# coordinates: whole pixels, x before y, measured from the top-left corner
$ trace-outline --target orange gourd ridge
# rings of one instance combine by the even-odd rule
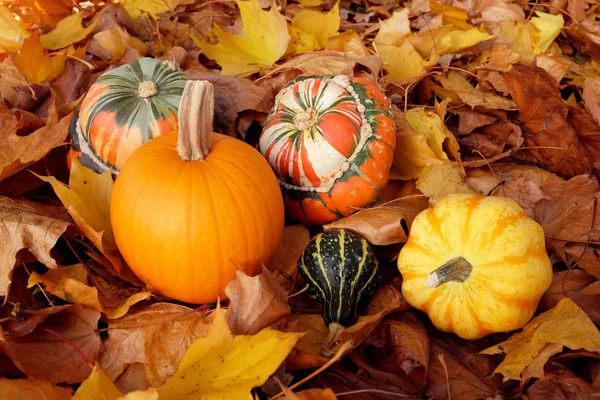
[[[396,128],[391,113],[391,102],[372,82],[366,79],[339,75],[335,76],[301,76],[287,84],[277,95],[274,107],[269,114],[260,137],[259,148],[275,172],[284,191],[284,200],[287,213],[300,222],[310,224],[325,224],[351,214],[373,202],[382,188],[387,184],[396,141],[395,132]]]
[[[123,166],[114,186],[110,207],[111,221],[117,245],[127,263],[136,275],[155,291],[174,299],[197,304],[226,299],[225,288],[238,268],[250,276],[262,272],[262,264],[268,263],[278,246],[284,228],[284,205],[278,182],[269,165],[259,152],[246,143],[235,138],[212,132],[213,110],[213,86],[205,81],[187,81],[179,107],[179,130],[153,138],[134,152]]]
[[[462,338],[474,340],[493,333],[511,331],[524,327],[534,315],[541,297],[550,286],[552,279],[552,265],[545,248],[545,235],[542,227],[528,216],[514,200],[502,197],[461,194],[446,195],[434,208],[421,212],[413,222],[408,240],[400,252],[397,263],[403,279],[402,294],[412,306],[428,314],[432,322],[439,330],[455,333]]]
[[[118,175],[121,168],[133,151],[152,138],[177,129],[177,118],[178,106],[187,77],[183,71],[174,63],[145,57],[103,73],[91,87],[85,96],[71,123],[69,134],[73,144],[70,156],[79,158],[80,163],[98,173],[110,171],[114,176]]]

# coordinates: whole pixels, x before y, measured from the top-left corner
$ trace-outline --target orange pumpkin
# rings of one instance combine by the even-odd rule
[[[225,288],[234,275],[236,268],[250,275],[261,273],[261,263],[267,263],[275,251],[283,233],[284,219],[283,201],[277,180],[268,163],[257,150],[237,139],[212,132],[213,108],[213,86],[207,81],[188,81],[179,106],[179,134],[173,132],[153,138],[134,152],[123,166],[114,186],[111,202],[111,220],[117,245],[126,261],[137,276],[156,291],[171,298],[191,303],[213,302],[225,298]]]

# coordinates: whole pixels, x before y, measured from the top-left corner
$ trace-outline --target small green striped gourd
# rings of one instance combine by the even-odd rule
[[[347,328],[356,321],[357,310],[359,303],[373,293],[378,281],[378,262],[372,249],[366,240],[356,233],[343,229],[332,229],[316,235],[309,243],[298,261],[299,272],[305,282],[309,285],[308,293],[323,305],[322,315],[327,326],[333,331],[332,325],[337,324]]]

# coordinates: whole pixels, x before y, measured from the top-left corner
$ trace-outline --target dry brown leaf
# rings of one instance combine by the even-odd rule
[[[29,166],[43,157],[52,149],[63,144],[68,134],[68,128],[73,114],[71,114],[61,119],[58,123],[45,126],[25,136],[21,136],[17,135],[17,131],[18,121],[15,115],[4,105],[0,104],[0,142],[0,178],[2,180]]]
[[[406,310],[411,308],[402,297],[399,290],[394,285],[388,285],[380,288],[375,292],[365,307],[363,315],[359,315],[355,324],[342,330],[337,339],[337,345],[332,348],[333,353],[337,351],[342,343],[351,341],[356,348],[368,336],[383,317],[392,312]],[[321,356],[321,349],[327,338],[329,331],[320,314],[297,314],[290,317],[289,330],[297,332],[308,332],[296,342],[295,351],[289,357],[287,361],[287,369],[297,369],[317,367],[327,362],[328,358]],[[351,352],[352,348],[345,352]]]
[[[14,379],[0,378],[0,391],[6,400],[71,400],[74,391],[70,388],[55,386],[48,381],[33,379]]]
[[[435,77],[442,85],[445,89],[453,92],[466,104],[473,108],[478,107],[482,107],[494,110],[513,110],[517,107],[514,102],[501,96],[497,95],[493,93],[484,91],[479,88],[473,87],[470,82],[456,71],[449,71],[446,76],[440,75]],[[436,92],[436,85],[431,88]]]
[[[432,339],[431,352],[429,367],[428,383],[425,392],[434,399],[458,399],[465,400],[498,399],[501,392],[491,376],[493,369],[485,356],[477,355],[477,351],[481,349],[481,342],[449,341],[448,345],[438,339]]]
[[[86,379],[92,369],[74,349],[69,343],[44,329],[50,330],[66,338],[76,345],[92,364],[98,357],[100,346],[100,337],[97,328],[100,312],[79,306],[72,306],[63,309],[59,312],[47,316],[32,332],[22,336],[16,336],[8,332],[0,331],[0,349],[7,354],[18,368],[30,377],[47,380],[53,383],[65,382],[70,383],[79,383]]]
[[[510,198],[516,201],[524,210],[530,218],[535,218],[535,206],[540,200],[547,199],[551,199],[548,195],[544,193],[540,186],[534,182],[526,179],[523,175],[519,177],[501,185],[491,192],[490,195],[499,196]]]
[[[284,228],[283,235],[278,248],[275,254],[269,264],[269,268],[278,284],[287,291],[291,289],[298,272],[297,266],[297,262],[310,240],[310,234],[304,225],[292,225]]]
[[[421,320],[413,310],[391,314],[384,318],[362,344],[360,352],[351,353],[350,357],[357,366],[367,371],[374,380],[391,384],[402,388],[405,392],[417,394],[427,381],[427,373],[430,357],[430,347],[429,338]]]
[[[128,312],[130,307],[137,303],[144,300],[148,300],[151,296],[151,292],[145,291],[138,291],[128,297],[115,301],[115,299],[111,302],[103,301],[106,297],[101,298],[96,287],[88,286],[88,269],[82,264],[76,264],[68,267],[58,267],[57,269],[51,270],[42,275],[33,272],[29,278],[28,288],[41,283],[48,292],[69,302],[86,306],[96,309],[105,314],[107,318],[112,319],[120,318]]]
[[[525,145],[531,147],[530,151],[545,169],[563,176],[570,177],[591,172],[593,161],[600,157],[600,126],[594,124],[590,131],[580,130],[576,124],[583,124],[585,119],[590,117],[567,105],[561,97],[555,80],[543,69],[524,65],[515,65],[511,71],[502,75],[511,93],[513,99],[519,108],[522,127],[527,130],[525,137]]]
[[[477,152],[478,157],[492,158],[510,149],[518,149],[523,143],[522,132],[518,125],[498,121],[488,125],[477,131],[467,136],[460,138],[461,149],[473,152]]]
[[[598,397],[599,389],[575,374],[562,364],[551,361],[545,365],[545,380],[537,380],[525,390],[528,400],[569,400],[592,399]]]
[[[147,386],[152,387],[160,385],[177,370],[178,364],[191,344],[196,338],[204,336],[208,333],[213,319],[213,314],[206,315],[181,305],[166,303],[155,303],[135,313],[131,313],[117,320],[110,321],[108,328],[108,339],[103,342],[104,350],[100,357],[99,362],[102,368],[113,381],[124,371],[127,364],[140,363],[145,366]]]
[[[586,79],[584,83],[583,89],[582,96],[584,103],[585,108],[599,126],[600,124],[600,82],[590,79]]]
[[[57,264],[50,254],[58,239],[71,224],[65,215],[62,207],[44,205],[22,200],[14,200],[0,195],[0,243],[3,243],[0,247],[0,296],[4,296],[8,293],[11,282],[12,272],[17,262],[17,253],[22,249],[28,249],[38,260],[49,268],[57,268]]]
[[[457,110],[453,112],[459,115],[458,134],[461,135],[465,135],[470,133],[474,130],[478,128],[495,122],[498,118],[495,116],[490,115],[464,109],[466,110]]]
[[[542,298],[539,307],[540,311],[546,311],[556,306],[561,299],[568,297],[584,311],[594,323],[600,323],[600,293],[596,293],[593,286],[597,282],[594,277],[583,270],[576,269],[572,271],[564,271],[555,273],[551,285]]]
[[[269,326],[275,329],[282,327],[285,323],[291,309],[288,303],[287,293],[277,282],[269,271],[263,267],[262,273],[254,277],[250,277],[238,269],[233,278],[227,286],[225,292],[230,301],[230,305],[225,316],[231,331],[235,335],[252,335]]]
[[[214,85],[215,97],[215,110],[216,122],[222,127],[223,131],[229,135],[235,136],[235,123],[238,115],[241,111],[248,110],[252,110],[262,112],[269,112],[274,100],[273,93],[264,88],[254,84],[249,80],[222,75],[211,72],[207,72],[191,69],[186,71],[189,79],[206,80],[210,82]]]
[[[584,349],[594,352],[600,351],[600,333],[594,324],[584,312],[571,300],[565,297],[559,301],[555,307],[536,317],[525,326],[521,332],[516,333],[507,340],[499,344],[484,350],[480,354],[496,354],[505,353],[506,357],[500,365],[495,369],[494,373],[502,374],[505,380],[511,379],[520,380],[524,378],[524,369],[535,362],[537,366],[542,365],[553,355],[562,350],[563,345],[572,350]],[[530,369],[525,375],[544,379],[543,371]],[[562,345],[551,347],[555,352],[548,351],[548,345],[557,344]]]
[[[358,63],[356,60],[337,52],[321,51],[306,53],[296,57],[285,63],[269,71],[267,75],[284,72],[288,70],[297,69],[308,75],[353,75],[354,66]]]
[[[334,393],[330,388],[322,389],[311,389],[305,390],[298,392],[293,392],[288,388],[282,388],[285,395],[281,400],[336,400],[337,398]]]
[[[386,245],[406,242],[411,224],[417,214],[429,206],[426,196],[420,195],[415,195],[397,199],[384,204],[362,210],[352,215],[323,226],[324,230],[335,229],[346,229],[354,232],[360,235],[366,239],[371,243],[377,245]]]

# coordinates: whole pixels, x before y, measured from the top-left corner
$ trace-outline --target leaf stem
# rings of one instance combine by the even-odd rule
[[[60,333],[48,328],[44,328],[42,327],[37,330],[42,331],[53,335],[59,338],[69,344],[80,356],[91,369],[93,369],[94,365],[89,359],[76,344],[66,337]]]

